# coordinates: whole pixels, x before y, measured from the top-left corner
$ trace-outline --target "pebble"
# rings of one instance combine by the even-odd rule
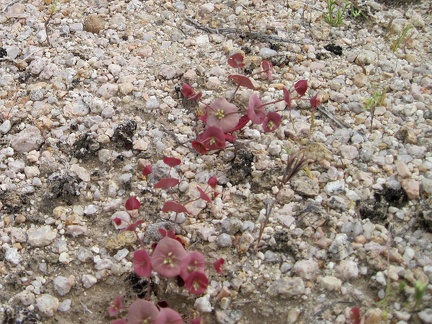
[[[13,135],[10,143],[12,148],[16,151],[21,153],[25,152],[29,152],[33,150],[37,150],[43,142],[42,134],[38,128],[34,126],[26,126],[26,128],[15,135]]]
[[[31,229],[27,232],[28,238],[28,242],[31,246],[36,247],[41,247],[46,246],[52,243],[56,237],[58,233],[54,230],[52,230],[50,226],[43,226],[41,227]]]
[[[60,304],[58,299],[49,294],[42,294],[37,297],[36,298],[36,305],[39,311],[46,316],[50,317],[54,316],[54,314],[57,310]]]
[[[303,260],[297,261],[294,265],[293,270],[296,275],[304,279],[308,280],[312,280],[318,272],[319,268],[318,263],[311,259],[309,260]]]
[[[323,276],[325,277],[320,277],[318,280],[323,287],[325,289],[331,291],[340,291],[340,290],[342,286],[342,281],[339,279],[333,276]]]
[[[222,248],[230,247],[232,244],[232,240],[230,235],[225,233],[221,233],[217,238],[217,245]]]
[[[277,55],[277,51],[273,50],[269,48],[264,47],[260,49],[258,55],[262,57],[263,59],[267,59],[273,57]]]
[[[194,305],[197,310],[202,313],[211,313],[213,308],[212,307],[209,298],[210,300],[210,296],[209,295],[205,295],[202,297],[200,297],[196,299]]]
[[[290,181],[292,187],[294,191],[303,196],[310,197],[314,197],[318,195],[320,190],[318,181],[316,179],[312,179],[308,177],[296,177]]]
[[[334,259],[338,260],[342,260],[346,258],[351,254],[353,253],[353,250],[346,234],[337,234],[335,238],[329,248],[329,251]]]
[[[54,290],[61,296],[63,296],[70,292],[71,289],[75,282],[75,277],[72,275],[68,276],[70,277],[58,276],[54,279]]]
[[[88,274],[84,274],[82,278],[82,283],[84,287],[85,288],[87,289],[91,287],[95,284],[97,283],[97,278],[95,276]]]
[[[289,297],[296,296],[304,294],[306,290],[303,280],[299,277],[295,277],[287,278],[285,277],[274,281],[267,290],[267,293],[271,296],[276,297],[274,296]]]
[[[356,262],[351,260],[342,260],[335,268],[336,273],[338,274],[338,278],[342,279],[343,280],[348,280],[353,278],[357,278],[359,275],[359,270]]]

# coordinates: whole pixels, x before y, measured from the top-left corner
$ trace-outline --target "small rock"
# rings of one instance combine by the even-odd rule
[[[42,294],[36,298],[36,305],[39,311],[43,314],[47,316],[52,317],[57,309],[58,309],[59,305],[60,304],[58,299],[49,294]]]
[[[260,49],[258,55],[262,57],[263,59],[267,59],[277,55],[277,51],[273,50],[269,48],[264,47]]]
[[[32,292],[25,290],[14,296],[23,304],[23,305],[28,306],[35,303],[35,296]]]
[[[297,261],[294,265],[293,269],[294,273],[304,279],[309,280],[313,279],[319,270],[318,263],[311,259],[309,260],[303,260]]]
[[[347,257],[354,252],[353,251],[353,250],[346,234],[337,234],[333,242],[329,247],[329,251],[334,259],[339,260],[345,259]]]
[[[104,21],[102,17],[98,15],[89,15],[85,20],[83,26],[84,31],[90,32],[93,33],[99,33],[104,27]]]
[[[82,181],[89,182],[90,180],[90,173],[83,167],[82,167],[77,164],[72,164],[70,168],[70,171],[75,173]]]
[[[10,143],[12,148],[16,151],[21,153],[24,152],[29,152],[33,150],[37,150],[43,142],[43,138],[40,131],[37,127],[33,126],[27,126],[24,130],[13,136]]]
[[[56,231],[51,229],[51,227],[47,225],[48,226],[44,226],[37,228],[30,229],[27,234],[28,234],[28,242],[31,246],[36,247],[41,247],[46,246],[52,243],[56,237],[57,232]]]
[[[212,311],[212,307],[209,299],[210,295],[206,295],[197,299],[196,300],[194,304],[195,308],[200,312],[205,313],[209,313]]]
[[[242,227],[242,221],[235,217],[226,217],[222,222],[222,231],[231,235],[233,235],[240,231]]]
[[[213,3],[206,3],[201,6],[201,11],[206,14],[213,12],[215,7]]]
[[[343,192],[345,188],[345,184],[344,180],[338,180],[336,181],[332,181],[327,183],[324,189],[327,194],[330,195],[338,194]]]
[[[59,304],[58,311],[65,312],[69,311],[71,307],[72,300],[70,299],[66,299],[64,300]]]
[[[82,235],[86,235],[88,230],[86,226],[82,225],[71,225],[67,226],[67,234],[72,236],[75,237]]]
[[[422,190],[428,194],[430,197],[432,194],[432,179],[425,178],[423,179],[422,180]]]
[[[223,248],[230,247],[232,244],[232,240],[230,235],[225,233],[221,233],[217,238],[217,244],[218,246]]]
[[[117,84],[113,84],[107,83],[101,86],[97,92],[97,94],[106,99],[112,98],[116,96],[119,89],[119,87]]]
[[[339,291],[342,285],[342,281],[339,279],[333,276],[324,276],[319,279],[319,281],[324,288],[330,291]]]
[[[403,178],[406,178],[411,176],[411,172],[409,170],[408,166],[402,161],[397,161],[395,164],[398,175]]]
[[[335,269],[338,275],[341,279],[347,280],[353,278],[357,278],[359,274],[357,263],[351,260],[342,260],[339,265],[337,265]]]
[[[432,308],[427,308],[418,313],[419,318],[424,322],[422,323],[426,323],[428,324],[432,323]]]
[[[320,189],[319,188],[319,184],[317,180],[304,176],[299,176],[301,177],[296,177],[290,182],[292,187],[294,191],[303,196],[310,197],[314,197],[318,195]]]
[[[402,187],[405,191],[409,199],[412,200],[419,199],[420,195],[420,184],[418,181],[411,179],[404,179],[401,184],[402,184]]]
[[[290,297],[304,294],[305,290],[305,286],[302,278],[298,277],[286,278],[285,277],[274,281],[267,290],[267,293],[271,296],[275,297],[276,296]]]
[[[75,282],[75,277],[72,275],[68,276],[70,277],[59,276],[54,279],[54,290],[61,296],[63,296],[67,294],[71,289]]]
[[[19,264],[21,260],[21,256],[18,252],[18,249],[16,248],[6,248],[5,257],[6,260],[16,265],[18,265]]]
[[[163,77],[165,79],[170,80],[168,79],[173,79],[176,75],[177,74],[176,70],[173,66],[164,64],[163,63],[160,67],[159,71],[159,75]]]
[[[88,289],[89,288],[93,286],[93,285],[97,283],[97,279],[96,277],[92,275],[86,274],[87,275],[83,275],[82,280],[83,286]]]

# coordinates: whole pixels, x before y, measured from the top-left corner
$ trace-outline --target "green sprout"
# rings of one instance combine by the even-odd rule
[[[398,37],[394,40],[391,48],[393,52],[395,52],[399,49],[402,44],[406,44],[407,40],[411,37],[413,33],[408,34],[413,28],[414,27],[410,25],[406,25],[403,30],[399,33]]]
[[[421,303],[422,302],[427,289],[427,283],[424,283],[420,281],[417,281],[415,284],[415,291],[414,295],[415,305],[414,307],[418,307]]]
[[[365,100],[365,109],[370,111],[371,115],[371,122],[370,129],[372,132],[373,125],[373,121],[376,107],[382,105],[386,97],[386,91],[382,89],[376,89],[372,95],[372,96],[366,99]]]

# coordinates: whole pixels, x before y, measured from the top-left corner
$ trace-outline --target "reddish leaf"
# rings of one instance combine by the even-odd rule
[[[210,203],[212,202],[209,196],[205,193],[203,189],[198,186],[196,187],[200,194],[200,199],[201,199]]]
[[[197,319],[192,319],[190,320],[190,324],[201,324],[201,318],[195,318]]]
[[[152,166],[150,165],[146,165],[143,170],[142,173],[145,176],[147,176],[152,173]]]
[[[232,79],[237,85],[246,87],[247,88],[252,90],[256,90],[252,82],[248,77],[241,75],[229,75],[228,78]]]
[[[183,95],[187,98],[188,98],[193,95],[195,93],[191,85],[187,83],[184,83],[182,86],[181,91]]]
[[[157,182],[154,186],[154,188],[168,189],[169,188],[174,187],[179,184],[179,180],[175,178],[164,178]]]
[[[320,100],[317,98],[317,94],[311,98],[310,99],[310,104],[312,108],[312,109],[316,109],[320,104]]]
[[[290,111],[292,109],[291,102],[291,94],[289,90],[287,90],[284,86],[283,89],[284,100],[287,105]]]
[[[186,208],[186,207],[174,201],[166,201],[162,209],[163,212],[168,212],[173,211],[177,213],[185,213],[190,214],[190,213]]]
[[[255,124],[261,124],[264,120],[266,116],[264,106],[258,95],[254,93],[253,93],[249,96],[249,100],[247,114],[248,118]]]
[[[145,222],[143,220],[139,220],[137,221],[132,224],[128,226],[123,230],[127,231],[135,231],[138,226],[143,223]]]
[[[174,167],[180,164],[181,164],[181,160],[177,158],[171,157],[164,157],[163,160],[164,163],[171,167]]]
[[[163,228],[159,228],[158,231],[161,236],[164,237],[167,235],[167,231]]]
[[[122,299],[121,295],[116,295],[115,299],[107,309],[108,312],[111,317],[115,317],[118,316],[119,311],[123,308]]]
[[[127,324],[127,320],[125,319],[118,319],[111,321],[110,324]]]
[[[234,142],[236,139],[236,137],[230,134],[224,134],[225,140],[226,141],[230,142]]]
[[[294,86],[294,87],[296,91],[299,95],[299,96],[303,96],[306,92],[308,87],[307,82],[307,80],[299,80]]]
[[[235,128],[229,131],[230,133],[241,129],[247,124],[250,120],[247,114],[243,116],[242,116],[239,121]]]
[[[213,265],[215,269],[218,273],[222,273],[223,269],[222,270],[223,265],[225,262],[226,261],[222,258],[219,259],[213,263]]]
[[[122,219],[121,219],[117,217],[116,216],[113,220],[114,223],[118,226],[120,226],[122,222]]]
[[[356,307],[352,307],[354,308],[351,308],[350,321],[351,324],[360,324],[361,322],[361,317],[360,308]]]
[[[126,210],[135,210],[140,208],[140,203],[135,196],[132,196],[126,201],[125,206]]]
[[[271,70],[273,67],[272,63],[266,60],[263,60],[261,65],[263,70],[263,71],[266,75],[269,80],[272,80],[272,75]]]
[[[211,176],[213,177],[210,177],[208,181],[207,182],[207,183],[211,188],[215,189],[216,185],[217,187],[218,182],[216,177],[215,176]]]
[[[242,54],[241,53],[237,53],[235,54],[234,54],[228,58],[228,63],[231,67],[236,68],[241,68],[245,66],[245,65],[243,62],[244,58]]]

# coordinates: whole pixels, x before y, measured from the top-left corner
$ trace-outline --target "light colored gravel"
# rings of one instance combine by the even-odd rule
[[[155,300],[165,300],[186,318],[199,315],[208,323],[349,323],[350,309],[358,306],[371,324],[383,317],[390,323],[432,323],[431,299],[432,263],[431,233],[432,215],[432,20],[430,3],[422,0],[406,6],[390,6],[374,1],[358,1],[367,19],[345,17],[342,27],[330,27],[323,19],[327,1],[158,1],[120,0],[60,1],[45,31],[50,1],[0,1],[0,321],[11,323],[73,323],[109,323],[106,308],[118,293],[130,304],[135,295],[130,278],[135,237],[114,227],[113,218],[129,219],[123,204],[132,192],[143,202],[140,214],[147,222],[142,234],[149,247],[158,237],[157,228],[171,226],[174,216],[159,212],[168,196],[151,191],[152,178],[144,181],[139,170],[151,163],[155,174],[164,176],[168,171],[161,158],[172,155],[183,160],[173,176],[181,176],[180,192],[190,198],[196,185],[204,185],[211,175],[218,177],[221,194],[210,207],[201,201],[190,205],[191,217],[177,216],[178,230],[194,249],[205,254],[209,263],[221,257],[227,259],[223,276],[211,272],[208,293],[195,299],[172,281],[153,276]],[[272,82],[256,77],[264,103],[280,98],[283,86],[291,87],[297,80],[308,79],[310,95],[318,94],[327,113],[317,111],[312,135],[308,102],[296,102],[290,115],[283,111],[283,123],[275,133],[264,133],[251,125],[238,134],[238,141],[221,152],[202,156],[191,149],[191,141],[195,138],[196,122],[191,105],[179,97],[176,88],[186,81],[202,91],[205,102],[232,93],[227,58],[236,51],[245,53],[250,70],[255,70],[264,57],[275,64]],[[255,249],[266,201],[277,190],[275,185],[289,153],[302,150],[314,161],[281,191],[263,235],[261,248]],[[364,109],[367,101],[381,92],[385,93],[375,110],[371,128],[371,111]],[[419,281],[428,285],[421,303],[414,305],[414,287]],[[394,53],[391,46],[406,26],[413,26],[406,40]],[[326,50],[327,45],[342,47],[342,56]],[[385,297],[388,282],[391,291],[387,304],[375,302]],[[239,91],[239,102],[248,98],[248,91]],[[243,34],[223,32],[228,28],[241,30]],[[265,38],[253,38],[251,32],[261,33]],[[219,27],[220,33],[208,32]]]

